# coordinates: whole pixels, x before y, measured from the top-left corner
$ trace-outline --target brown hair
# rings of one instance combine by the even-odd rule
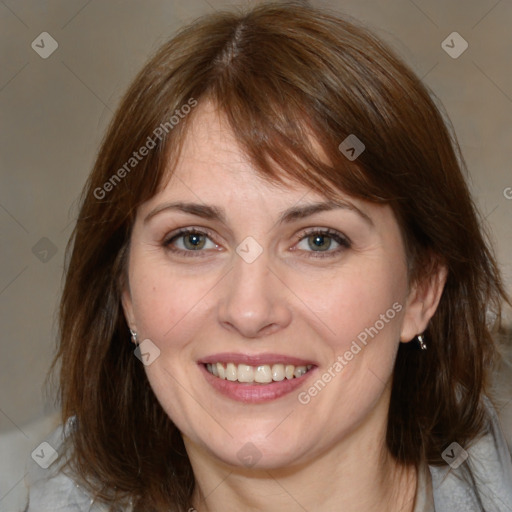
[[[390,205],[400,225],[406,247],[411,281],[427,278],[442,262],[448,269],[447,282],[437,310],[424,335],[430,349],[420,353],[412,343],[400,345],[394,374],[387,435],[388,450],[403,464],[442,463],[441,451],[454,440],[464,446],[485,429],[485,410],[482,400],[496,351],[486,319],[486,306],[500,318],[500,302],[507,298],[463,175],[464,164],[455,140],[424,85],[394,53],[363,28],[324,11],[296,4],[265,4],[245,13],[219,13],[200,19],[165,44],[137,76],[115,114],[83,193],[81,209],[70,245],[71,251],[60,311],[60,345],[52,367],[60,360],[60,395],[63,421],[74,414],[78,427],[71,437],[70,465],[75,479],[108,504],[121,504],[132,498],[136,510],[157,510],[173,504],[176,510],[187,510],[194,485],[192,470],[179,432],[159,404],[134,353],[120,300],[131,230],[138,206],[153,196],[169,176],[166,166],[178,160],[180,144],[193,112],[172,126],[168,121],[184,105],[211,99],[226,117],[243,148],[260,173],[272,181],[286,175],[331,198],[341,191],[357,198]],[[365,151],[352,163],[337,147],[351,133],[365,143]],[[145,157],[127,166],[134,151],[146,144],[150,136],[155,144]],[[321,159],[313,146],[311,134],[325,153]],[[167,128],[160,138],[153,136],[158,126]]]

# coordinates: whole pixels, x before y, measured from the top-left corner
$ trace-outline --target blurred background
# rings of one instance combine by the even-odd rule
[[[78,199],[107,125],[125,89],[145,61],[176,30],[201,15],[225,8],[249,6],[258,2],[203,0],[66,0],[0,0],[0,160],[0,261],[0,511],[21,511],[25,498],[24,479],[31,453],[58,422],[53,394],[45,393],[44,380],[56,346],[56,309],[61,288],[65,248],[76,217]],[[364,23],[394,48],[433,91],[451,119],[470,172],[468,178],[477,203],[491,233],[508,291],[512,294],[512,69],[510,57],[512,48],[512,3],[508,0],[318,0],[310,4],[328,8]],[[512,375],[504,371],[495,379],[502,398],[499,410],[508,439],[512,446]]]

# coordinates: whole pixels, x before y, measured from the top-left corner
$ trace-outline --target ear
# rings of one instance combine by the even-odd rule
[[[438,306],[447,278],[447,267],[443,264],[439,263],[434,272],[430,273],[424,278],[417,281],[411,288],[406,301],[405,314],[403,319],[401,332],[400,341],[405,342],[409,342],[419,334],[423,333],[427,327]]]

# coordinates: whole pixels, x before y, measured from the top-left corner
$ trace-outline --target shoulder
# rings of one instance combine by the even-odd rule
[[[460,446],[455,440],[443,451],[443,458],[447,461],[447,465],[442,467],[430,466],[435,507],[436,512],[460,512],[481,510],[496,512],[510,512],[512,508],[512,468],[511,455],[503,434],[498,417],[490,401],[485,397],[488,414],[488,425],[484,435],[467,447]]]
[[[60,425],[44,442],[39,445],[29,463],[26,481],[28,488],[28,503],[25,512],[106,512],[107,508],[94,503],[90,496],[80,488],[72,478],[62,469],[67,459],[66,454],[69,448],[69,435],[75,427],[75,417],[68,419],[65,425]]]

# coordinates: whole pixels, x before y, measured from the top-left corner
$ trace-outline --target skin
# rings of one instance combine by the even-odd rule
[[[149,339],[160,349],[160,356],[145,368],[149,382],[165,411],[181,431],[197,479],[193,505],[199,511],[294,511],[298,510],[353,511],[413,510],[417,473],[411,468],[398,468],[387,452],[385,436],[393,366],[399,342],[408,342],[424,331],[438,304],[446,276],[444,270],[415,286],[408,282],[404,245],[398,225],[390,207],[360,201],[340,193],[340,199],[354,206],[326,211],[282,224],[277,221],[283,210],[327,199],[288,179],[280,186],[263,180],[241,151],[230,128],[209,102],[197,106],[175,172],[168,184],[139,208],[132,234],[128,268],[129,284],[122,297],[127,323],[139,334],[139,340]],[[317,367],[304,387],[274,401],[260,404],[244,404],[221,395],[206,381],[196,361],[221,351],[247,354],[278,353],[314,361]],[[403,308],[308,404],[301,404],[296,397],[332,366],[363,330],[373,325],[396,302]],[[180,255],[164,245],[181,228],[208,229],[212,236],[202,240],[203,248]],[[303,231],[311,228],[335,230],[351,240],[350,248],[339,246],[333,238],[322,239],[331,245],[321,258]],[[199,203],[223,209],[225,222],[161,207],[175,201]],[[253,263],[246,263],[235,250],[248,235],[254,238],[264,251]],[[254,467],[245,467],[236,453],[249,441],[260,460]],[[186,252],[185,237],[175,238],[170,246]],[[370,217],[370,223],[353,208]]]

